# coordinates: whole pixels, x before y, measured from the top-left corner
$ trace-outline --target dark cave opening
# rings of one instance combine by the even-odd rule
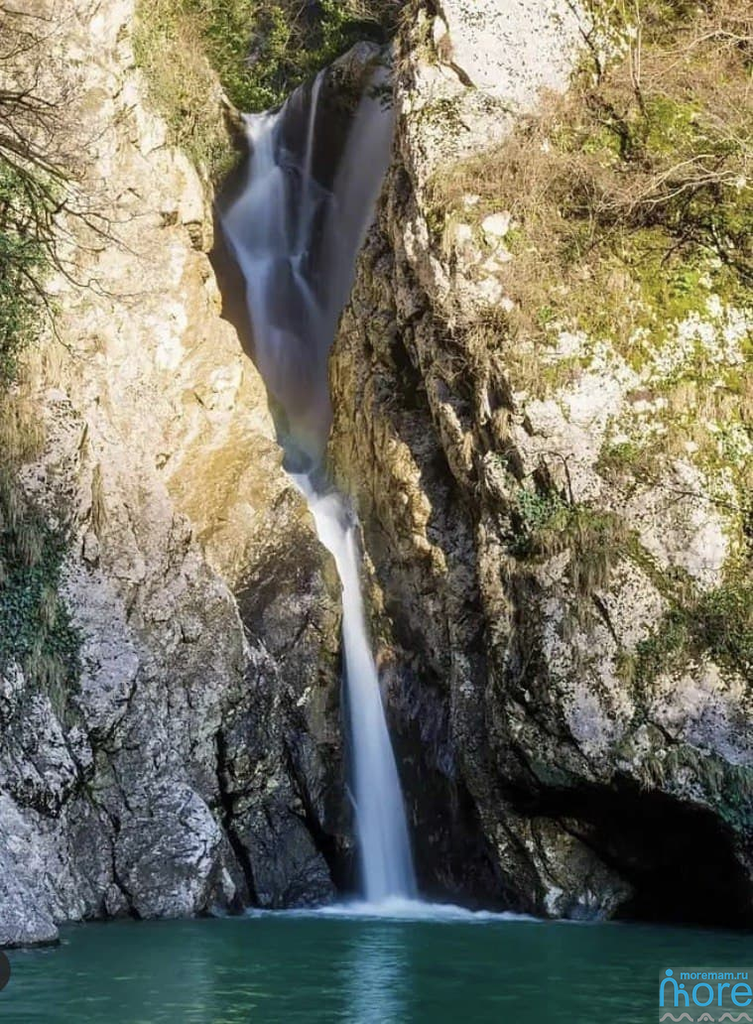
[[[603,863],[631,884],[634,895],[619,908],[615,918],[623,920],[740,928],[753,927],[753,906],[750,898],[748,873],[735,848],[735,834],[710,809],[692,805],[664,793],[645,791],[626,777],[618,777],[611,787],[587,786],[569,790],[545,790],[534,796],[518,792],[512,795],[516,809],[526,814],[554,818],[595,853]]]

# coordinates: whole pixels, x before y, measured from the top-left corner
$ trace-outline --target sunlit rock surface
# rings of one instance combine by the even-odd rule
[[[131,44],[133,0],[40,2],[33,6],[51,25],[37,89],[47,100],[64,102],[63,126],[77,155],[77,170],[94,229],[72,218],[62,226],[73,238],[62,243],[72,272],[52,281],[59,337],[46,340],[32,368],[33,399],[48,438],[40,462],[23,470],[27,489],[56,522],[69,524],[72,537],[63,590],[83,639],[81,679],[62,710],[32,688],[14,666],[3,676],[0,693],[0,945],[50,941],[58,921],[111,915],[176,916],[250,905],[291,905],[327,899],[334,893],[331,866],[341,862],[347,842],[339,737],[339,601],[334,570],[316,538],[305,504],[283,473],[263,386],[230,324],[220,319],[220,298],[207,254],[212,242],[212,211],[200,179],[188,160],[168,143],[165,125],[146,107]]]

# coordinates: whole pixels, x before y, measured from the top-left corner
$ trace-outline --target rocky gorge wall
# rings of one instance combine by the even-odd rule
[[[684,366],[684,409],[703,377],[693,360],[700,348],[715,374],[737,379],[751,320],[702,283],[700,311],[678,313],[661,304],[656,325],[629,341],[648,352],[641,366],[583,321],[609,297],[593,283],[570,318],[539,311],[549,337],[543,348],[508,327],[519,306],[512,274],[527,255],[525,229],[501,195],[496,208],[484,181],[515,156],[503,146],[553,92],[563,92],[594,36],[594,21],[572,4],[445,1],[414,5],[395,60],[397,130],[394,161],[330,363],[335,420],[329,448],[338,483],[352,495],[361,519],[369,565],[373,626],[414,828],[423,886],[541,914],[579,918],[614,915],[743,923],[752,919],[751,770],[749,647],[730,660],[727,640],[737,628],[731,608],[743,609],[740,636],[750,637],[750,594],[730,583],[745,549],[745,492],[729,481],[750,456],[730,454],[720,473],[695,457],[700,447],[687,433],[675,451],[666,414],[672,400],[666,365]],[[636,437],[658,436],[649,477],[626,459]],[[712,416],[715,439],[737,431],[743,396]],[[436,200],[458,167],[484,153],[469,172],[451,209]],[[716,633],[699,609],[727,607]],[[557,144],[557,134],[542,137],[539,152],[547,155]],[[630,296],[631,280],[625,269],[618,288]],[[533,263],[533,277],[545,277],[547,263]],[[550,292],[557,299],[567,287],[556,281]]]
[[[422,892],[467,902],[577,918],[617,914],[743,924],[751,919],[750,663],[709,631],[717,619],[732,637],[750,605],[734,574],[744,555],[744,418],[734,414],[749,322],[729,297],[701,283],[702,304],[658,307],[663,329],[642,325],[640,362],[596,328],[590,299],[573,318],[536,309],[550,340],[543,349],[509,327],[521,304],[513,277],[530,253],[521,216],[489,188],[507,143],[548,98],[565,90],[594,37],[591,19],[569,2],[408,3],[395,62],[395,156],[332,357],[332,467],[361,516],[374,639],[410,814]],[[43,445],[19,472],[26,497],[67,540],[60,591],[80,641],[79,670],[60,696],[18,660],[4,663],[0,679],[0,945],[52,941],[61,921],[125,915],[149,918],[324,901],[347,884],[352,847],[339,724],[339,587],[301,498],[283,473],[263,385],[225,319],[208,253],[213,245],[209,190],[153,109],[134,55],[134,0],[34,0],[51,29],[30,70],[40,94],[66,112],[58,127],[76,158],[75,183],[95,221],[61,215],[58,225],[65,269],[48,282],[56,316],[14,391],[43,428]],[[731,404],[703,403],[719,454],[713,468],[699,458],[709,439],[678,433],[666,410],[699,400],[698,354]],[[473,167],[452,203],[438,196],[469,162],[489,152],[492,160]],[[202,117],[224,121],[219,88],[203,105]],[[630,292],[624,267],[606,285]],[[555,134],[535,140],[542,153],[558,149]],[[602,283],[585,278],[584,293],[600,298]],[[637,472],[636,452],[657,471]]]
[[[63,112],[55,128],[75,157],[73,185],[88,217],[60,216],[57,225],[62,265],[49,283],[56,323],[29,358],[19,391],[45,434],[41,451],[21,469],[25,495],[67,539],[60,591],[81,642],[77,678],[67,678],[62,703],[16,661],[4,663],[0,686],[0,946],[54,940],[58,922],[109,916],[177,916],[250,905],[285,906],[329,898],[350,850],[339,731],[339,590],[333,565],[317,541],[304,503],[283,472],[262,382],[220,312],[220,298],[207,254],[213,242],[209,193],[188,159],[170,144],[165,125],[149,108],[133,54],[134,4],[129,0],[38,1],[33,12],[45,29],[37,48],[14,68],[18,85],[32,79],[36,95]],[[217,124],[223,123],[220,90],[216,89]]]

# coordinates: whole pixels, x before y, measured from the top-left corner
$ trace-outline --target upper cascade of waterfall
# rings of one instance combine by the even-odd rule
[[[323,455],[331,419],[327,366],[328,355],[340,315],[351,291],[356,258],[372,219],[377,197],[389,162],[393,127],[392,109],[384,97],[388,69],[373,58],[362,71],[364,89],[344,134],[341,129],[342,111],[333,106],[329,70],[322,71],[312,83],[299,89],[278,112],[244,116],[250,152],[242,180],[227,201],[220,201],[221,229],[245,280],[247,304],[252,324],[254,359],[285,422],[277,425],[286,436],[286,446],[316,463]]]
[[[377,61],[363,73],[361,94],[343,141],[333,130],[334,109],[322,100],[330,84],[324,71],[308,86],[296,92],[278,112],[245,117],[251,153],[243,180],[220,210],[222,229],[243,276],[252,328],[254,359],[277,406],[278,428],[290,467],[300,471],[294,479],[307,498],[321,540],[334,557],[343,587],[343,641],[352,755],[356,822],[365,898],[372,903],[415,896],[415,881],[401,788],[382,703],[378,675],[369,642],[359,578],[359,556],[355,524],[341,497],[328,488],[320,494],[314,481],[323,460],[331,419],[327,363],[338,320],[352,287],[356,258],[373,217],[377,198],[390,158],[393,124],[391,107],[383,101],[388,71]]]

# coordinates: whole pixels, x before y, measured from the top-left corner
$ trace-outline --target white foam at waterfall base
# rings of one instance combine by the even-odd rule
[[[477,911],[450,904],[433,903],[416,899],[406,899],[398,897],[390,897],[377,903],[359,900],[319,908],[317,913],[329,917],[375,918],[402,921],[411,921],[475,923],[479,924],[508,921],[522,921],[539,922],[535,917],[507,912]]]
[[[375,902],[354,900],[312,908],[301,908],[282,911],[277,910],[271,911],[255,908],[247,911],[245,916],[256,917],[272,914],[301,918],[321,917],[360,920],[372,919],[399,922],[456,923],[475,924],[515,922],[545,923],[542,919],[522,914],[481,910],[473,910],[452,904],[434,903],[422,900],[394,896]]]
[[[245,185],[232,203],[219,212],[223,232],[243,274],[254,339],[255,360],[270,392],[284,410],[290,455],[321,463],[331,420],[326,360],[340,314],[352,287],[355,260],[373,216],[375,203],[389,160],[392,135],[392,115],[379,96],[385,73],[379,69],[359,104],[329,192],[315,177],[317,124],[323,80],[320,75],[310,89],[304,153],[294,160],[280,140],[287,109],[247,119],[251,156]],[[318,492],[312,476],[300,475],[294,479],[307,498],[320,539],[334,557],[342,585],[344,661],[353,768],[356,828],[364,894],[370,905],[382,905],[390,898],[413,899],[416,888],[401,788],[384,713],[377,672],[367,634],[359,576],[359,557],[354,522],[339,494]]]

